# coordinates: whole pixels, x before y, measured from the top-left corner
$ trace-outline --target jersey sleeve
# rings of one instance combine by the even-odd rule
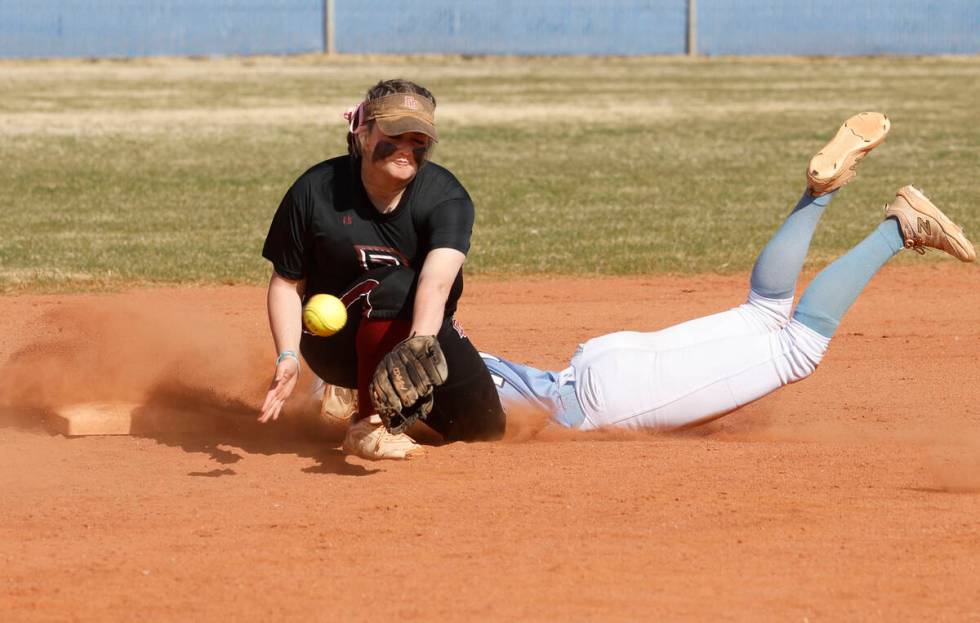
[[[467,197],[461,197],[447,200],[440,203],[433,209],[429,219],[429,233],[430,249],[443,248],[450,248],[455,249],[465,254],[469,251],[471,237],[475,219],[475,211],[472,201]]]
[[[272,263],[277,274],[288,279],[298,280],[307,277],[307,255],[310,248],[309,219],[303,202],[297,201],[294,196],[294,190],[292,187],[284,196],[274,216],[264,244],[262,255]]]

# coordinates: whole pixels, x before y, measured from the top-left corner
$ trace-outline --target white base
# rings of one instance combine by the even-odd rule
[[[212,432],[216,429],[214,420],[195,413],[166,407],[142,405],[138,403],[116,402],[105,402],[68,405],[57,409],[47,417],[47,424],[55,432],[68,436],[107,435],[125,435],[158,432]]]

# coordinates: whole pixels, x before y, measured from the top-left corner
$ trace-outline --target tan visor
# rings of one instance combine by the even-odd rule
[[[418,132],[438,141],[437,135],[434,123],[434,105],[432,101],[420,95],[412,93],[398,93],[368,101],[365,105],[365,119],[375,121],[383,133],[389,136],[395,136],[411,132]]]

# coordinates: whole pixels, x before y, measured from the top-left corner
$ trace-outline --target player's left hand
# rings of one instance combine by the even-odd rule
[[[376,368],[370,387],[370,391],[375,408],[390,432],[397,434],[406,430],[418,419],[424,420],[431,411],[433,404],[433,388],[444,383],[448,375],[448,366],[436,336],[413,336],[399,343],[382,360]]]
[[[270,385],[258,419],[261,424],[278,418],[286,400],[294,389],[298,377],[299,367],[298,361],[290,356],[282,359],[277,365],[275,375]]]

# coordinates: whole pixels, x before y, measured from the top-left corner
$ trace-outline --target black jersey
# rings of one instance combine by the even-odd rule
[[[468,253],[474,218],[474,206],[466,190],[448,170],[431,162],[426,162],[406,189],[396,208],[387,214],[381,214],[371,204],[361,181],[358,162],[347,155],[319,163],[303,174],[286,193],[273,219],[263,250],[263,256],[272,262],[276,272],[287,279],[305,279],[307,296],[321,292],[339,295],[363,273],[381,266],[407,266],[419,272],[428,252],[437,248],[451,248]],[[462,289],[462,270],[457,277],[447,307],[447,316],[452,314]]]

